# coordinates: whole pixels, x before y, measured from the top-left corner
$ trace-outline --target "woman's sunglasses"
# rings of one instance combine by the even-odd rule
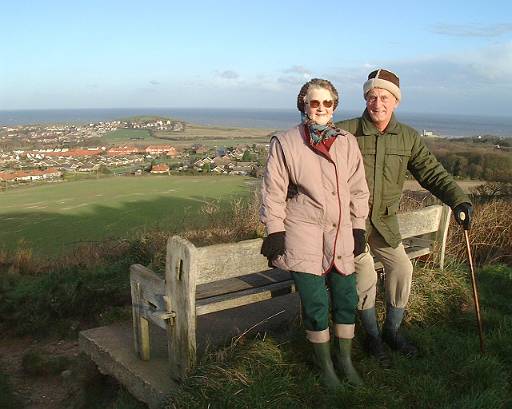
[[[318,100],[312,100],[308,102],[307,102],[311,108],[318,108],[320,105],[321,104],[326,108],[330,108],[332,107],[334,103],[333,100],[324,100],[323,102]]]

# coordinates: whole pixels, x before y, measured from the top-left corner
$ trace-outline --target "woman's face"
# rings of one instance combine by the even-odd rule
[[[325,125],[332,119],[334,108],[334,99],[329,90],[325,88],[317,87],[311,87],[308,91],[305,97],[305,113],[311,120],[320,125]]]

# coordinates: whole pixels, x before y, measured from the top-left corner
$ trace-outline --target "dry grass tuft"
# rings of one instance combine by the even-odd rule
[[[480,265],[502,262],[512,265],[512,201],[506,199],[499,196],[474,196],[474,210],[472,224],[469,235],[474,262]],[[452,216],[450,221],[446,249],[446,253],[449,258],[448,262],[458,264],[467,262],[466,246],[463,232]],[[400,211],[404,212],[418,209],[434,203],[440,202],[428,192],[404,191],[400,205]]]
[[[412,211],[420,209],[432,204],[439,203],[439,202],[430,192],[424,191],[417,191],[407,190],[403,192],[400,202],[400,213]]]
[[[475,204],[472,225],[469,231],[469,237],[472,252],[475,263],[482,265],[498,262],[504,262],[512,266],[512,202],[501,199],[495,199],[487,202]],[[463,233],[461,227],[457,225],[452,218],[448,233],[447,246],[447,254],[458,262],[467,262],[466,246]]]
[[[233,242],[250,239],[263,236],[263,226],[260,222],[258,217],[259,213],[260,201],[258,193],[254,193],[252,199],[248,201],[241,198],[232,200],[229,207],[223,207],[223,203],[218,201],[207,202],[202,208],[201,212],[205,219],[205,227],[184,232],[183,236],[197,246],[202,246],[220,243]]]

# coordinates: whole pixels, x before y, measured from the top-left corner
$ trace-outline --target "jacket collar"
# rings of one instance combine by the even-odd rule
[[[366,108],[362,116],[362,133],[365,135],[380,135],[381,133],[375,126],[371,120],[371,119]],[[384,134],[400,134],[399,123],[396,119],[394,112],[387,127],[384,132]]]

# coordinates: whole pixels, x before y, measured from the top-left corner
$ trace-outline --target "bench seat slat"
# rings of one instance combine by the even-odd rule
[[[271,269],[269,270],[255,273],[243,276],[203,284],[196,286],[196,300],[197,300],[223,294],[230,293],[271,284],[290,280],[291,276],[289,272],[277,269]]]
[[[260,287],[252,288],[233,293],[204,298],[196,301],[196,314],[197,316],[250,304],[269,299],[289,293],[295,292],[295,286],[293,280],[289,278],[289,280],[282,282],[270,284]]]

